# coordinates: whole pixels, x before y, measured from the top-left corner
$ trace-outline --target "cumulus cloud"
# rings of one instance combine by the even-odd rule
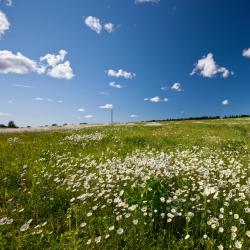
[[[135,78],[136,74],[134,73],[128,72],[124,70],[120,69],[118,71],[112,70],[114,69],[110,69],[107,71],[107,75],[110,77],[122,78],[126,79],[130,79]]]
[[[149,101],[152,102],[157,103],[161,101],[160,97],[158,96],[157,96],[150,98]]]
[[[58,63],[63,62],[66,55],[67,55],[67,51],[63,50],[60,50],[58,55],[52,54],[48,54],[40,58],[40,61],[46,61],[48,65],[53,67],[57,65]]]
[[[60,104],[64,102],[61,100],[56,101]]]
[[[76,111],[80,112],[84,112],[86,110],[84,108],[80,108]]]
[[[100,109],[112,109],[113,108],[113,104],[106,104],[102,106],[99,106]]]
[[[65,62],[57,65],[48,70],[48,75],[55,78],[62,79],[70,80],[71,79],[74,77],[73,71],[72,69],[69,61],[67,61]]]
[[[222,101],[222,105],[229,105],[229,100],[226,99]]]
[[[109,85],[110,86],[115,88],[119,88],[119,89],[123,88],[123,86],[114,82],[110,82]]]
[[[105,25],[103,26],[106,31],[110,33],[114,32],[115,30],[114,24],[110,23],[105,23],[107,24],[103,24]]]
[[[100,34],[101,33],[103,29],[109,33],[111,33],[115,31],[115,25],[112,23],[111,22],[103,24],[102,23],[100,19],[96,17],[92,16],[89,16],[85,18],[85,25],[98,34]]]
[[[59,55],[48,54],[41,58],[39,63],[23,55],[19,52],[15,53],[3,49],[0,53],[0,73],[6,74],[9,73],[23,74],[30,73],[35,72],[33,73],[43,74],[47,71],[48,75],[55,78],[71,80],[74,76],[73,71],[70,65],[69,61],[62,63],[67,53],[65,50],[60,50]],[[40,64],[46,60],[47,65]]]
[[[162,99],[158,96],[154,96],[156,97],[148,98],[144,98],[144,101],[149,101],[153,103],[166,102],[168,102],[168,98],[164,98]]]
[[[242,55],[243,56],[249,58],[250,58],[250,48],[246,49],[244,49]]]
[[[87,115],[85,115],[84,118],[88,119],[93,118],[93,115],[89,114]]]
[[[5,50],[1,50],[3,51],[0,51],[0,73],[4,73],[5,74],[9,73],[24,74],[28,73],[33,72],[40,74],[44,73],[46,68],[40,65],[36,62],[23,55],[19,52],[16,54],[10,51]]]
[[[180,92],[182,91],[182,88],[181,83],[177,83],[177,82],[173,84],[171,88],[171,89],[175,91]]]
[[[3,13],[0,9],[0,38],[8,29],[9,31],[10,25],[10,24],[5,14],[6,13]]]
[[[209,55],[203,57],[202,59],[198,60],[197,65],[196,63],[195,67],[191,73],[191,75],[193,75],[198,74],[203,76],[204,77],[210,78],[214,77],[219,74],[221,74],[223,78],[227,78],[230,74],[233,74],[233,72],[229,71],[227,68],[218,66],[215,61],[212,53],[207,54]]]
[[[41,63],[42,62],[46,61],[47,63],[48,72],[47,72],[49,76],[60,79],[64,79],[69,80],[73,78],[74,77],[73,70],[71,67],[69,60],[64,62],[65,57],[68,53],[68,52],[64,50],[60,50],[58,55],[52,54],[48,54],[40,58]]]
[[[136,5],[138,3],[158,3],[161,1],[159,0],[135,0]]]
[[[90,16],[89,16],[85,18],[85,23],[90,29],[94,31],[98,34],[100,34],[102,30],[102,25],[100,19],[96,17]]]
[[[139,115],[131,114],[127,117],[132,118],[137,118],[138,116]]]

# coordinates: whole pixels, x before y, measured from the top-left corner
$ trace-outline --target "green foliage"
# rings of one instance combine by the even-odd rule
[[[224,221],[231,221],[224,225],[226,233],[220,234],[208,228],[206,219],[210,216],[206,210],[210,210],[212,216],[219,216],[219,209],[224,205],[223,194],[219,193],[217,199],[200,197],[199,201],[203,208],[190,219],[185,214],[194,209],[194,204],[181,202],[179,198],[168,203],[160,198],[174,197],[174,190],[190,189],[187,199],[196,197],[196,188],[200,187],[195,181],[195,175],[200,171],[195,169],[193,179],[187,178],[188,173],[181,172],[166,180],[158,175],[147,177],[144,185],[134,185],[129,178],[125,181],[118,181],[114,184],[103,177],[103,189],[111,189],[108,193],[101,194],[100,197],[80,198],[82,194],[88,192],[88,184],[94,188],[102,184],[97,182],[105,166],[110,164],[119,165],[129,156],[139,152],[151,152],[152,159],[163,152],[170,153],[185,150],[199,154],[202,147],[205,167],[214,160],[213,152],[217,152],[223,160],[223,164],[234,164],[229,162],[228,154],[241,162],[241,169],[249,167],[250,127],[249,119],[240,119],[163,122],[158,126],[153,126],[143,123],[130,126],[114,126],[92,127],[75,130],[67,130],[13,134],[0,134],[0,220],[5,217],[13,219],[12,223],[0,225],[0,249],[156,249],[217,249],[219,242],[223,242],[225,248],[234,247],[234,241],[229,240],[232,218],[225,216]],[[107,203],[106,195],[110,193],[110,198],[115,199],[121,191],[125,192],[121,195],[128,206],[138,205],[139,209],[127,212],[127,208],[116,206],[112,203]],[[243,216],[245,207],[232,202],[227,209]],[[245,249],[250,249],[250,242],[241,229],[238,233]],[[180,163],[177,159],[171,158],[166,165],[178,167],[186,164],[184,157]],[[168,214],[173,208],[182,213],[180,217],[173,213],[176,218],[168,222]],[[87,178],[78,179],[82,170],[87,176],[96,176],[87,184]],[[116,218],[119,213],[129,214],[125,223]],[[76,142],[64,139],[76,133],[81,141]],[[98,133],[104,134],[103,138],[93,140],[85,135],[98,135]],[[31,219],[30,228],[24,231],[19,229]],[[249,230],[250,220],[245,218],[245,230]],[[119,228],[124,228],[124,233],[120,235],[115,231]],[[212,176],[215,180],[221,173],[215,171]],[[238,191],[232,191],[233,197],[237,199]],[[114,232],[108,229],[112,225],[116,226]],[[209,239],[202,238],[205,233],[210,235]],[[144,215],[143,207],[147,207],[147,216]],[[99,236],[103,237],[100,243],[96,243]],[[201,159],[196,158],[187,167]],[[205,162],[206,154],[211,157]],[[116,175],[122,174],[122,167]],[[104,242],[104,236],[111,235]],[[144,166],[150,163],[142,161]],[[186,240],[185,235],[191,236]],[[91,216],[86,216],[91,211]],[[87,243],[91,238],[91,244]],[[231,192],[229,187],[226,191]],[[250,173],[248,168],[248,179]],[[246,201],[250,202],[247,196]]]

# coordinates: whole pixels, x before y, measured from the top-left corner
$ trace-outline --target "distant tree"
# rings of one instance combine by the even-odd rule
[[[58,126],[55,122],[54,124],[52,124],[53,127]]]
[[[14,121],[9,121],[8,126],[6,127],[11,128],[17,128],[17,127]]]
[[[0,124],[0,128],[6,128],[6,125],[2,124]]]

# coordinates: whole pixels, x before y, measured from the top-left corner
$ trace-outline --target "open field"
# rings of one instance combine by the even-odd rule
[[[250,119],[227,119],[219,120],[144,123],[114,126],[90,127],[43,132],[0,134],[0,249],[152,249],[250,249]]]

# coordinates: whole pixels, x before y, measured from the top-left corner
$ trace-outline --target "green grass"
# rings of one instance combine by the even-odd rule
[[[143,123],[132,125],[95,127],[72,130],[10,134],[0,134],[0,249],[217,249],[222,246],[226,249],[238,249],[250,249],[250,239],[248,235],[250,228],[250,163],[249,159],[250,145],[250,119],[245,119],[168,122],[161,122],[161,126],[147,126]],[[238,228],[234,235],[234,227]],[[25,225],[32,218],[31,222]]]

